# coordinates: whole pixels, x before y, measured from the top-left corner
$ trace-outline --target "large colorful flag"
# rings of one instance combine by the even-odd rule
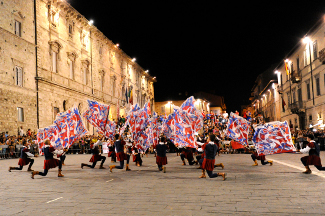
[[[254,136],[252,140],[254,144],[259,156],[274,154],[290,152],[295,152],[296,150],[292,142],[289,126],[286,121],[284,122],[271,122],[264,125],[258,126],[257,125],[256,130]]]
[[[83,115],[97,130],[98,132],[108,138],[113,139],[113,137],[115,133],[116,126],[115,122],[109,120],[109,105],[102,104],[95,101],[88,100],[88,108]]]
[[[226,134],[228,137],[238,142],[243,145],[248,145],[248,139],[251,123],[244,118],[235,114],[231,112],[230,115],[229,121]]]
[[[64,112],[57,115],[53,125],[42,129],[38,129],[37,139],[39,147],[40,154],[43,155],[42,149],[44,145],[45,140],[49,140],[51,144],[55,149],[59,149],[68,148],[77,140],[83,136],[87,133],[87,131],[84,126],[80,115],[77,107],[74,107]]]
[[[197,133],[203,126],[203,117],[199,110],[196,109],[194,105],[195,101],[193,96],[187,99],[180,107],[174,107],[174,112],[168,116],[168,118],[164,120],[162,126],[162,130],[171,141],[178,147],[191,147],[195,149],[196,145],[194,133]]]

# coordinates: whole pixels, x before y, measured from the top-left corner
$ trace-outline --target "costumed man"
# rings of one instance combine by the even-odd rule
[[[188,147],[185,147],[180,155],[181,159],[183,163],[182,165],[186,165],[185,161],[185,157],[188,161],[189,165],[198,164],[198,162],[194,160],[192,148]]]
[[[81,163],[81,168],[83,169],[84,166],[86,166],[90,168],[95,168],[97,162],[100,161],[101,161],[101,163],[99,169],[105,169],[105,167],[103,167],[103,165],[106,159],[106,157],[101,155],[99,151],[98,145],[102,144],[102,143],[99,139],[95,144],[92,140],[91,143],[91,147],[90,145],[92,152],[92,156],[89,162],[90,162],[94,163],[91,165],[83,163]]]
[[[306,147],[300,150],[301,155],[303,153],[308,154],[308,156],[303,157],[302,156],[301,161],[307,170],[302,173],[308,174],[311,174],[312,172],[309,167],[309,165],[313,165],[320,171],[325,171],[325,167],[322,167],[321,160],[319,156],[320,150],[318,145],[314,140],[314,136],[313,134],[309,134],[307,137],[307,141],[309,142]]]
[[[114,143],[113,141],[109,141],[108,147],[109,151],[108,153],[108,157],[111,157],[111,163],[116,162],[116,156]]]
[[[161,137],[160,140],[160,141],[156,146],[157,155],[156,158],[156,163],[158,166],[159,171],[163,171],[165,174],[166,170],[166,167],[164,165],[168,164],[167,163],[166,151],[168,148],[167,144],[166,146],[166,141],[165,137]]]
[[[34,157],[34,155],[29,152],[29,148],[30,144],[28,144],[26,140],[23,140],[23,146],[20,151],[20,158],[18,163],[19,167],[9,167],[9,170],[7,171],[11,172],[11,170],[22,170],[24,166],[29,164],[27,171],[35,171],[31,169],[31,168],[34,162],[34,159],[28,157]],[[35,157],[37,157],[36,155]]]
[[[123,169],[124,167],[124,160],[127,160],[126,169],[126,171],[130,171],[129,167],[129,163],[130,155],[125,154],[124,151],[125,142],[122,140],[120,140],[120,135],[118,134],[116,134],[115,137],[116,140],[114,144],[116,149],[116,153],[117,159],[120,163],[120,165],[119,166],[113,165],[109,166],[110,170],[111,173],[113,171],[111,170],[115,168],[118,169]]]
[[[273,161],[271,160],[266,161],[265,155],[261,156],[258,156],[258,154],[256,150],[257,149],[254,149],[252,155],[251,153],[251,157],[254,162],[255,163],[251,166],[258,166],[257,160],[261,160],[261,164],[263,165],[270,164],[271,167],[273,165]]]
[[[208,142],[204,147],[205,154],[204,157],[202,164],[202,176],[201,174],[200,178],[206,178],[205,171],[207,172],[209,177],[212,178],[219,177],[217,176],[222,176],[224,181],[226,178],[226,173],[217,173],[213,174],[213,172],[215,165],[215,158],[217,151],[217,147],[214,142],[215,140],[215,136],[214,134],[210,134],[207,141]]]
[[[45,140],[45,145],[42,150],[43,150],[45,158],[44,163],[44,168],[43,166],[44,172],[34,171],[30,174],[32,174],[31,178],[34,179],[34,176],[37,175],[46,176],[48,172],[49,169],[58,167],[58,177],[63,177],[65,176],[61,173],[62,169],[62,163],[60,160],[56,159],[53,158],[54,154],[59,155],[60,155],[64,152],[68,151],[68,149],[59,150],[55,150],[53,146],[50,145],[50,141],[49,140]]]

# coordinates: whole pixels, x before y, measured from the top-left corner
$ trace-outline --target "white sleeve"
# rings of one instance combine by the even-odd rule
[[[300,150],[301,154],[302,153],[308,154],[310,150],[310,147],[308,146],[306,146],[306,148]]]
[[[27,156],[32,157],[34,157],[34,155],[29,152],[25,152]]]
[[[93,149],[97,146],[103,143],[99,140],[93,145]]]
[[[62,150],[55,150],[53,153],[57,155],[62,155],[64,151]]]

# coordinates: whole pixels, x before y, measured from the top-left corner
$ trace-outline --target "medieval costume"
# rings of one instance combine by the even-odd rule
[[[90,165],[83,163],[81,163],[81,168],[83,169],[84,166],[91,167],[89,168],[94,168],[96,165],[97,161],[101,161],[101,163],[99,169],[106,169],[103,167],[104,161],[105,163],[106,158],[105,156],[101,156],[100,152],[99,151],[98,145],[101,144],[102,144],[102,142],[98,140],[97,142],[91,145],[92,155],[92,156],[89,162],[91,162],[94,164]]]
[[[7,171],[11,172],[11,170],[22,170],[23,168],[23,166],[25,166],[29,164],[27,172],[28,171],[34,171],[31,168],[34,162],[34,159],[28,157],[34,157],[34,155],[29,152],[29,148],[26,146],[27,142],[25,141],[24,146],[21,148],[20,152],[20,156],[19,161],[18,163],[19,167],[9,167],[9,170]]]
[[[54,154],[59,155],[60,155],[65,151],[67,151],[67,149],[61,150],[55,150],[53,146],[51,146],[49,140],[46,140],[45,143],[43,150],[45,158],[44,163],[44,168],[43,166],[44,172],[34,171],[33,170],[31,178],[34,179],[34,176],[37,175],[46,176],[48,172],[49,169],[58,167],[58,177],[63,177],[65,176],[61,173],[62,169],[62,163],[60,160],[56,159],[53,158]]]
[[[300,153],[304,153],[309,155],[308,156],[302,157],[301,160],[306,169],[306,171],[302,173],[309,174],[312,172],[309,167],[309,165],[314,165],[317,169],[321,171],[325,171],[325,167],[322,167],[321,160],[319,156],[319,147],[317,143],[313,140],[314,138],[314,137],[312,134],[308,135],[307,140],[309,142],[306,147],[306,148],[300,150]]]

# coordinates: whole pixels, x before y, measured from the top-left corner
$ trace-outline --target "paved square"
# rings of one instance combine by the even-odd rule
[[[266,156],[274,161],[273,167],[268,165],[253,167],[253,162],[249,154],[223,154],[216,158],[216,163],[222,162],[225,166],[224,172],[228,174],[226,182],[220,177],[213,179],[198,179],[202,172],[195,166],[182,166],[181,158],[172,153],[167,154],[168,159],[167,172],[163,173],[158,171],[153,154],[143,158],[143,167],[137,167],[131,162],[131,172],[115,169],[110,174],[109,169],[103,170],[98,170],[99,164],[94,170],[87,167],[80,169],[80,163],[87,163],[92,155],[67,155],[66,164],[63,168],[64,178],[57,178],[57,169],[51,169],[46,177],[36,176],[34,180],[30,178],[30,174],[25,166],[23,171],[16,171],[8,172],[8,167],[17,165],[19,159],[0,160],[1,183],[0,188],[0,215],[139,215],[258,215],[324,215],[325,209],[325,196],[324,191],[325,173],[319,172],[312,166],[313,175],[301,174],[304,168],[300,161],[301,154],[285,154]],[[37,157],[33,166],[33,170],[42,170],[44,157]],[[111,163],[108,157],[104,165],[107,169]],[[325,153],[321,151],[321,157],[325,162]],[[221,170],[221,168],[215,168],[215,172]]]

